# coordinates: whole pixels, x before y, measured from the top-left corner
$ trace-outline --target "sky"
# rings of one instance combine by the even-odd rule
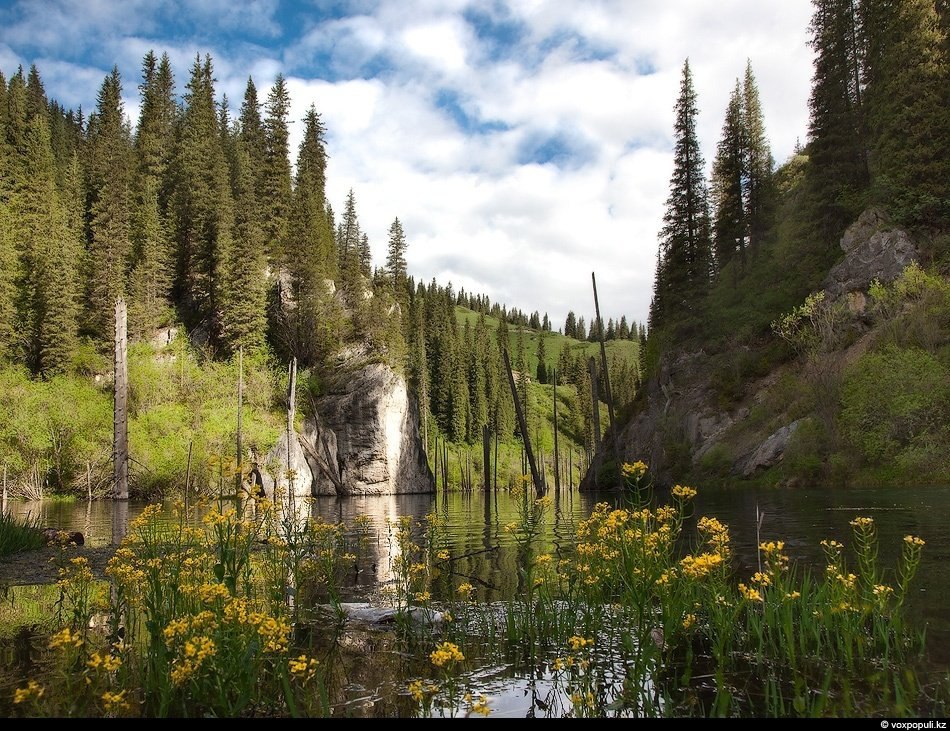
[[[117,65],[123,81],[125,112],[137,122],[142,59],[149,50],[169,53],[180,95],[196,55],[212,55],[219,97],[226,94],[236,115],[250,75],[262,102],[279,72],[286,77],[291,96],[291,158],[295,159],[305,111],[314,104],[327,128],[327,199],[341,213],[348,191],[353,190],[360,222],[371,243],[374,266],[384,265],[390,224],[398,217],[406,234],[408,271],[419,280],[449,284],[525,311],[547,313],[557,330],[570,310],[589,320],[594,311],[590,273],[596,273],[602,316],[645,322],[651,296],[657,247],[673,164],[673,113],[685,59],[689,60],[698,97],[698,133],[709,172],[719,139],[729,95],[750,61],[759,88],[773,156],[780,165],[806,137],[812,54],[807,45],[810,0],[309,0],[0,0],[0,68],[8,78],[20,66],[37,65],[49,97],[70,108],[91,112],[104,77]]]

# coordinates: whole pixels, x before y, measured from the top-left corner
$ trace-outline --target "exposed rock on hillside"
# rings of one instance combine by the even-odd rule
[[[849,227],[841,238],[840,245],[845,254],[844,259],[832,268],[822,284],[823,288],[833,299],[849,292],[866,290],[874,279],[878,279],[883,283],[889,283],[898,277],[907,265],[918,260],[918,251],[906,232],[891,225],[880,210],[871,208],[863,212],[856,222]]]
[[[724,409],[714,387],[715,359],[702,352],[670,352],[663,354],[654,377],[644,384],[634,415],[618,432],[619,461],[645,460],[658,481],[668,484],[683,477],[684,472],[708,456],[715,459],[717,469],[729,470],[736,476],[748,477],[781,461],[804,420],[781,413],[781,405],[767,413],[754,407],[763,403],[778,381],[776,370],[757,383],[748,383],[731,408]],[[910,263],[918,260],[918,251],[906,232],[894,227],[878,209],[867,209],[847,230],[839,243],[846,256],[829,271],[822,285],[830,300],[851,294],[848,303],[852,316],[858,316],[864,304],[864,294],[875,279],[886,284],[895,280]],[[610,488],[617,485],[603,483],[617,480],[616,470],[604,469],[604,455],[596,457],[580,489]],[[826,367],[848,363],[867,347],[868,337],[861,338],[848,349],[823,355]],[[608,434],[606,446],[612,442]]]
[[[405,380],[383,363],[371,363],[336,379],[330,386],[330,393],[317,399],[316,408],[322,425],[307,425],[315,432],[331,432],[336,436],[335,463],[327,455],[333,451],[327,443],[317,440],[313,442],[314,450],[307,450],[321,475],[335,469],[339,477],[334,489],[340,494],[377,494],[430,492],[434,490],[433,478],[426,461],[420,437],[418,408],[415,399],[409,396]],[[322,454],[327,458],[322,466],[314,455]]]

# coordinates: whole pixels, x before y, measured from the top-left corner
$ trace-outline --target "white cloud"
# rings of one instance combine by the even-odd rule
[[[810,0],[764,3],[757,0],[593,0],[579,4],[552,0],[467,1],[463,0],[387,0],[350,3],[351,12],[319,20],[322,4],[283,27],[277,0],[246,3],[129,2],[60,0],[53,2],[21,2],[0,16],[0,64],[37,62],[52,97],[90,109],[103,76],[115,61],[122,71],[127,96],[134,95],[142,57],[148,49],[169,50],[181,93],[196,52],[213,55],[219,87],[238,109],[249,74],[253,76],[262,102],[279,71],[288,77],[292,103],[292,156],[300,139],[302,113],[314,102],[328,130],[328,196],[338,212],[351,187],[377,262],[382,263],[389,224],[398,215],[407,233],[409,269],[422,281],[435,277],[527,311],[547,311],[557,326],[569,309],[590,318],[590,271],[596,271],[604,315],[645,320],[651,293],[656,247],[671,170],[672,120],[683,60],[689,57],[700,102],[699,132],[707,163],[711,165],[730,91],[750,58],[760,90],[767,128],[778,163],[806,133],[811,54],[806,44]],[[514,30],[506,38],[480,38],[462,14],[472,9]],[[571,156],[561,166],[525,161],[526,150],[545,144],[565,143]],[[190,34],[166,34],[163,24],[173,15]]]

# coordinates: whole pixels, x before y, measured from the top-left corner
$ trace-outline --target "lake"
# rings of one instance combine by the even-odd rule
[[[881,564],[889,570],[896,564],[904,535],[918,535],[926,541],[921,564],[908,601],[909,614],[918,626],[927,625],[930,668],[940,672],[950,669],[950,617],[946,610],[950,595],[950,488],[910,489],[879,488],[843,489],[820,487],[776,490],[701,490],[694,503],[693,520],[705,515],[717,517],[730,527],[735,571],[741,581],[756,570],[758,541],[784,540],[787,553],[801,565],[824,569],[821,539],[835,539],[848,546],[852,540],[849,521],[858,516],[874,517],[879,535]],[[452,586],[466,580],[474,585],[481,600],[509,597],[518,591],[517,548],[505,525],[517,519],[518,505],[506,491],[487,495],[479,491],[469,493],[351,497],[322,497],[298,503],[300,515],[350,524],[359,516],[367,516],[372,536],[369,555],[360,578],[349,589],[348,599],[378,600],[380,586],[388,580],[392,547],[388,539],[389,521],[408,515],[418,519],[435,512],[444,522],[444,543],[452,555]],[[83,532],[88,547],[108,546],[122,533],[122,527],[145,506],[138,503],[44,501],[40,503],[12,502],[6,507],[15,515],[37,519],[44,526]],[[595,494],[564,490],[552,494],[553,506],[547,511],[540,537],[542,548],[558,558],[570,555],[578,523],[587,517],[597,502],[620,503],[624,498],[616,493]],[[496,687],[496,715],[523,716],[522,687]],[[757,510],[762,519],[757,540]]]

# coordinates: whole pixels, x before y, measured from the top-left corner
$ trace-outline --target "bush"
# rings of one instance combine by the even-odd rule
[[[840,421],[842,434],[871,465],[897,467],[901,473],[905,469],[921,478],[948,479],[946,457],[950,441],[950,370],[933,355],[919,348],[903,348],[888,344],[881,352],[867,353],[847,371],[843,388]]]

